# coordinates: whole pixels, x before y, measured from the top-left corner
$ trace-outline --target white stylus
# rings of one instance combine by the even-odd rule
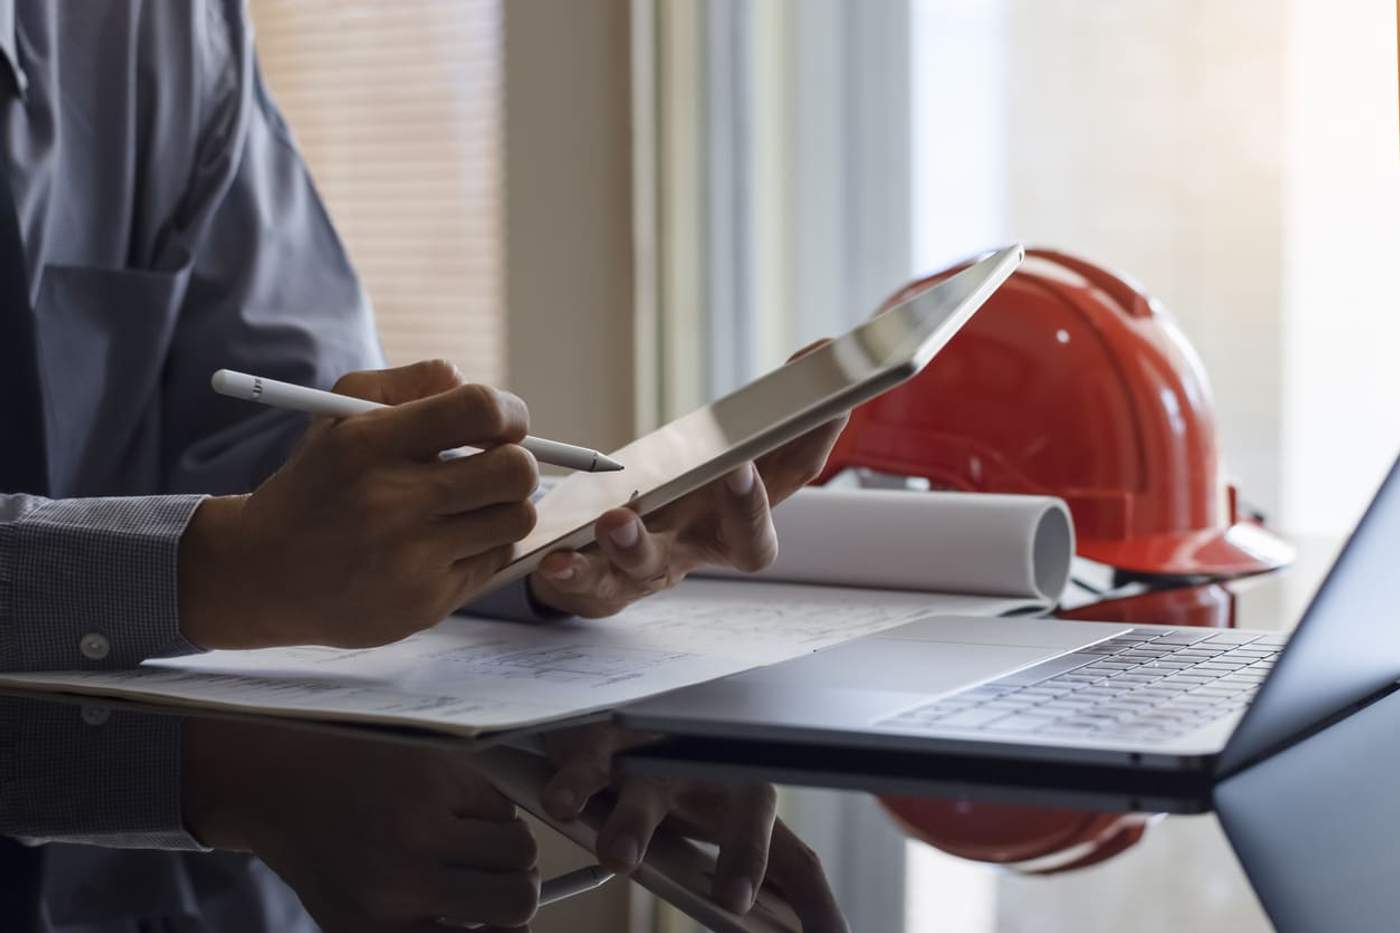
[[[229,370],[221,369],[213,374],[211,385],[218,394],[279,408],[338,418],[348,417],[388,406],[374,402]],[[584,472],[610,472],[624,469],[623,465],[595,450],[527,435],[520,444],[541,462]],[[472,448],[458,448],[444,454],[451,455],[470,452]]]
[[[599,865],[591,865],[546,881],[541,885],[538,907],[542,908],[598,888],[612,879],[615,875]],[[483,928],[484,924],[472,922],[459,922],[441,916],[437,921],[440,925],[471,930]]]

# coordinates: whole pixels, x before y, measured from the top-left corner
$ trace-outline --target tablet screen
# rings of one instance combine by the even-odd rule
[[[655,494],[688,475],[702,482],[717,478],[746,460],[743,452],[768,435],[779,437],[784,427],[819,414],[830,419],[912,375],[949,339],[1021,260],[1019,246],[992,254],[955,276],[907,296],[901,303],[806,356],[786,364],[731,393],[640,438],[609,455],[625,467],[616,473],[572,473],[537,502],[537,528],[516,546],[517,561],[589,525],[605,511],[637,500],[642,512],[660,505]]]

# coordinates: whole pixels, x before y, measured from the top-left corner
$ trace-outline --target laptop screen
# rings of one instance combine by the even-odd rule
[[[1395,930],[1400,913],[1400,849],[1394,842],[1400,835],[1400,798],[1394,791],[1393,775],[1400,773],[1400,694],[1385,699],[1216,785],[1213,806],[1265,910],[1280,933],[1299,933]]]
[[[1400,539],[1400,462],[1398,458],[1328,575],[1223,754],[1218,769],[1229,774],[1324,720],[1400,681],[1400,603],[1396,598],[1397,572],[1396,552]]]

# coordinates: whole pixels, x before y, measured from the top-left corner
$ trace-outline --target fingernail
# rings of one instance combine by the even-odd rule
[[[636,866],[640,859],[640,848],[636,839],[629,837],[621,837],[610,848],[611,855],[618,863],[629,868]]]
[[[626,523],[612,530],[609,535],[615,544],[623,548],[630,548],[635,546],[640,538],[637,519],[631,519]]]
[[[726,481],[731,491],[737,495],[746,495],[752,490],[755,477],[755,471],[752,464],[748,464],[728,474]]]
[[[548,572],[551,577],[558,580],[567,580],[572,578],[575,574],[575,568],[571,562],[552,569]]]
[[[739,879],[731,882],[727,887],[727,898],[731,911],[741,914],[745,914],[752,908],[755,895],[752,883],[746,879]]]

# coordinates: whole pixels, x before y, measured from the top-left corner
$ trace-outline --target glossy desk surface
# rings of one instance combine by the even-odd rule
[[[1400,796],[1394,789],[1400,764],[1400,697],[1389,697],[1215,787],[1200,779],[1135,786],[1102,771],[1052,773],[869,756],[837,762],[791,749],[626,741],[595,725],[549,736],[552,748],[571,743],[594,762],[610,762],[618,781],[651,782],[702,802],[683,815],[694,833],[716,835],[730,802],[777,786],[780,812],[792,832],[820,855],[829,881],[794,898],[836,898],[852,929],[866,931],[1297,930],[1386,930],[1400,924]],[[238,763],[247,775],[275,769],[284,782],[259,788],[259,807],[282,814],[278,864],[306,864],[287,850],[319,851],[315,880],[280,872],[305,901],[363,884],[365,859],[377,858],[374,831],[404,847],[403,822],[422,818],[421,803],[472,764],[476,750],[351,729],[318,732],[254,719],[216,720],[85,701],[9,697],[1,721],[8,761],[0,771],[0,821],[29,838],[84,839],[111,846],[110,826],[65,825],[63,820],[103,823],[103,807],[57,805],[100,787],[116,821],[128,796],[119,782],[139,783],[142,775],[92,773],[92,763],[66,762],[60,749],[42,764],[52,778],[40,789],[13,772],[15,761],[29,768],[49,721],[78,720],[93,730],[113,722],[139,736],[141,718],[183,729],[185,756],[194,743],[232,734],[254,760]],[[1073,617],[1171,624],[1215,624],[1277,631],[1295,625],[1334,550],[1311,545],[1294,568],[1272,577],[1088,604],[1072,611]],[[621,929],[618,880],[598,891],[542,910],[531,926],[535,931]],[[633,930],[693,931],[683,918],[632,896]],[[147,929],[141,925],[105,926],[100,902],[67,928],[53,915],[46,929]],[[149,929],[240,929],[236,911],[217,920],[157,924]],[[828,907],[798,904],[811,929],[839,930]],[[137,890],[162,868],[136,861],[126,887]],[[338,915],[329,927],[401,929]],[[246,804],[219,816],[226,826],[254,817]],[[107,916],[116,924],[122,897],[88,889],[89,898],[116,897]],[[337,877],[336,850],[353,856],[357,845],[370,855],[345,858],[344,877]],[[323,782],[324,793],[308,793],[300,779]],[[83,878],[68,878],[62,891],[83,891]],[[327,838],[344,836],[345,844],[327,855]],[[187,759],[182,793],[196,776]],[[220,800],[237,797],[239,787],[224,788]],[[185,890],[183,911],[200,900]],[[11,874],[0,893],[19,890]]]

